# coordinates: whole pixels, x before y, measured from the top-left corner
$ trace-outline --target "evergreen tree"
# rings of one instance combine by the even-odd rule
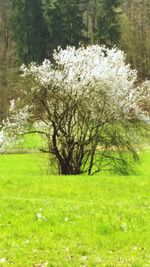
[[[99,13],[97,17],[96,37],[97,41],[108,46],[112,46],[118,43],[120,36],[119,18],[118,16],[117,9],[120,5],[121,4],[121,0],[99,0]]]
[[[32,61],[40,62],[47,56],[48,36],[48,31],[46,23],[44,18],[42,5],[41,0],[14,0],[12,4],[12,30],[14,39],[16,43],[16,49],[18,57],[20,61],[26,63],[26,64]]]
[[[58,1],[47,1],[48,8],[47,9],[47,20],[49,25],[50,33],[50,50],[52,50],[60,45],[63,49],[64,48],[68,45],[70,45],[78,47],[79,43],[83,43],[87,40],[86,39],[83,35],[83,31],[85,27],[84,23],[83,22],[82,11],[80,10],[80,6],[81,0],[60,0],[62,1],[56,0]]]

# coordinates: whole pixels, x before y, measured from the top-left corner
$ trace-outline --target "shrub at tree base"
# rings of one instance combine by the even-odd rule
[[[97,172],[105,168],[125,174],[129,172],[132,159],[137,160],[138,158],[135,148],[140,141],[142,136],[145,132],[144,128],[148,126],[148,113],[142,110],[142,102],[147,101],[150,94],[149,87],[144,83],[137,86],[137,74],[135,70],[131,70],[129,65],[125,65],[125,57],[124,53],[116,48],[109,49],[103,46],[94,45],[86,48],[82,47],[76,49],[73,47],[69,47],[65,50],[60,49],[53,54],[53,63],[46,59],[41,66],[32,62],[28,67],[23,65],[21,69],[26,83],[26,87],[23,92],[25,97],[15,102],[11,101],[10,116],[2,125],[3,143],[3,148],[8,142],[13,142],[17,137],[29,132],[37,132],[46,138],[47,142],[47,147],[44,151],[53,154],[58,162],[61,174],[78,174],[86,171],[90,174]],[[28,126],[32,124],[32,130]]]

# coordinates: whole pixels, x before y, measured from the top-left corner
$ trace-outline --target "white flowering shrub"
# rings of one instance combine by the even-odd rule
[[[69,46],[66,50],[59,49],[53,53],[53,63],[46,59],[41,66],[33,63],[28,66],[23,65],[21,69],[27,85],[23,92],[25,98],[17,105],[12,101],[10,117],[7,121],[3,123],[1,135],[10,140],[27,131],[27,126],[32,123],[34,126],[34,131],[44,135],[47,139],[47,152],[54,155],[59,164],[61,174],[77,174],[86,171],[90,174],[100,170],[105,166],[116,170],[123,173],[127,172],[130,159],[130,155],[135,159],[138,157],[134,147],[138,141],[138,132],[147,122],[148,114],[142,107],[141,103],[150,96],[150,88],[142,85],[138,85],[136,71],[130,69],[130,66],[125,63],[125,57],[124,53],[116,48],[108,49],[103,46],[94,45],[86,48],[82,47],[78,49]]]

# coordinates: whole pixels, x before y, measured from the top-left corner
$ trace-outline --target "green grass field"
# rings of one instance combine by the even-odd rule
[[[31,267],[70,267],[89,267],[93,266],[108,267],[150,267],[150,151],[145,151],[142,155],[142,162],[139,168],[138,175],[134,176],[122,177],[109,175],[105,173],[91,177],[85,176],[54,176],[50,175],[47,167],[47,160],[45,156],[41,154],[15,155],[0,155],[0,266]]]

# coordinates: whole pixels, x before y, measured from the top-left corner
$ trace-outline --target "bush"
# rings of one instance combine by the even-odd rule
[[[86,171],[90,174],[99,171],[106,165],[110,169],[115,169],[120,172],[126,173],[128,163],[130,163],[131,156],[135,161],[138,157],[135,148],[139,143],[142,131],[147,124],[147,112],[142,110],[141,102],[149,96],[149,89],[142,85],[137,85],[137,74],[135,70],[131,70],[129,65],[125,65],[125,57],[124,53],[116,48],[108,49],[103,46],[94,45],[86,48],[82,47],[78,49],[69,47],[65,50],[60,49],[53,54],[53,63],[46,59],[41,66],[33,62],[28,66],[22,65],[23,77],[28,85],[24,90],[24,99],[16,102],[12,101],[10,117],[3,125],[3,133],[6,139],[12,140],[26,132],[34,132],[27,128],[32,123],[36,131],[47,138],[47,148],[46,152],[53,154],[57,160],[61,174],[78,174]],[[96,157],[97,147],[99,147],[99,152]]]

